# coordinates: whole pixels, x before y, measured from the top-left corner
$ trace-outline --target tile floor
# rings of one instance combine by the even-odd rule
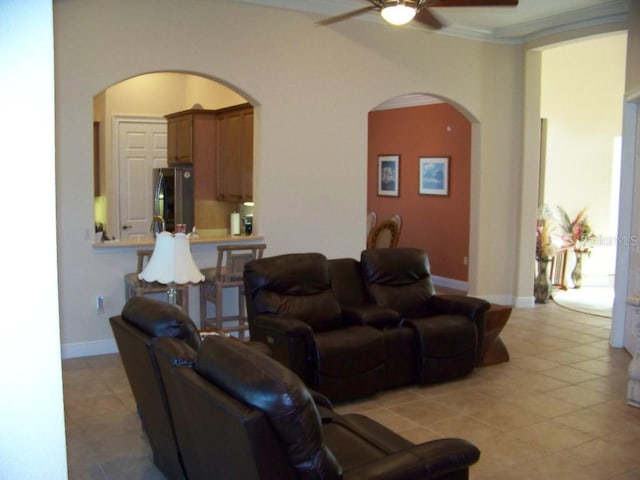
[[[550,303],[530,309],[515,309],[502,335],[512,359],[507,363],[477,369],[467,378],[437,386],[412,387],[391,391],[363,401],[337,406],[338,411],[364,413],[416,443],[448,435],[469,439],[481,449],[481,459],[471,470],[470,479],[621,480],[640,479],[640,410],[626,405],[627,368],[631,357],[623,350],[610,348],[608,342],[610,320],[578,313]],[[69,479],[163,479],[152,463],[150,450],[136,414],[134,402],[118,354],[64,360],[63,366],[69,473]]]

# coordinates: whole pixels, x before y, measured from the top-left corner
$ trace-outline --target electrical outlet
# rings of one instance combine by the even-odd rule
[[[463,258],[463,265],[468,265],[468,258],[469,257],[465,256]]]
[[[98,313],[105,313],[105,297],[102,295],[100,295],[96,297],[96,309]]]

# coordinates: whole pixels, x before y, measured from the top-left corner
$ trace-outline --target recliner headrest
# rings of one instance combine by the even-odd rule
[[[330,289],[330,279],[326,257],[319,253],[296,253],[275,256],[252,261],[245,266],[244,275],[251,276],[255,289],[268,289],[281,294],[294,295],[306,295],[318,293]]]
[[[430,270],[428,257],[425,251],[415,248],[386,248],[382,249],[369,249],[361,252],[361,262],[365,279],[367,283],[381,284],[392,286],[400,286],[414,283],[423,279],[430,277]]]
[[[231,395],[249,405],[265,413],[281,442],[292,464],[301,479],[322,479],[339,478],[341,474],[340,467],[330,450],[323,443],[321,421],[317,408],[310,393],[301,380],[291,371],[266,355],[247,346],[236,340],[210,335],[202,344],[194,367],[195,371]]]
[[[258,314],[268,313],[297,318],[310,325],[315,332],[338,328],[342,322],[340,306],[331,288],[331,281],[327,257],[319,253],[300,253],[298,254],[287,254],[250,261],[244,268],[244,278],[249,310]]]
[[[183,340],[195,350],[199,348],[201,342],[198,330],[193,321],[179,308],[165,302],[145,297],[132,297],[124,306],[121,315],[123,319],[152,337],[174,337]]]

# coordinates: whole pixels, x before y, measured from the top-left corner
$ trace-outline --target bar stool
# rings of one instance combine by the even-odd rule
[[[166,295],[168,287],[164,284],[157,282],[148,282],[138,278],[138,274],[141,273],[153,253],[153,249],[141,249],[136,251],[137,257],[137,271],[134,273],[129,273],[124,276],[125,288],[125,296],[126,301],[135,296],[144,296],[150,294],[164,293]],[[176,289],[178,294],[178,302],[186,315],[189,315],[189,307],[188,294],[189,284],[177,285]]]
[[[224,332],[238,332],[239,338],[244,339],[246,330],[248,330],[243,278],[244,265],[252,260],[262,258],[266,244],[257,244],[241,245],[236,244],[232,245],[220,245],[216,248],[218,253],[216,267],[212,268],[200,269],[206,279],[200,285],[200,328],[214,327]],[[223,304],[223,290],[230,288],[238,288],[238,315],[225,315]],[[215,304],[215,317],[207,318],[207,302]]]

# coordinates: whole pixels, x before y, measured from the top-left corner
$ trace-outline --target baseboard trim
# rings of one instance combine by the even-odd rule
[[[517,297],[515,301],[515,305],[513,305],[517,308],[532,308],[535,306],[534,297],[532,296],[527,296],[523,297]]]
[[[468,290],[468,283],[463,281],[442,277],[436,276],[432,276],[432,281],[435,286],[439,286],[453,289],[457,290],[466,291]]]
[[[66,359],[84,357],[107,354],[118,353],[117,346],[114,339],[107,340],[104,340],[63,344],[62,343],[61,350],[62,360]]]

